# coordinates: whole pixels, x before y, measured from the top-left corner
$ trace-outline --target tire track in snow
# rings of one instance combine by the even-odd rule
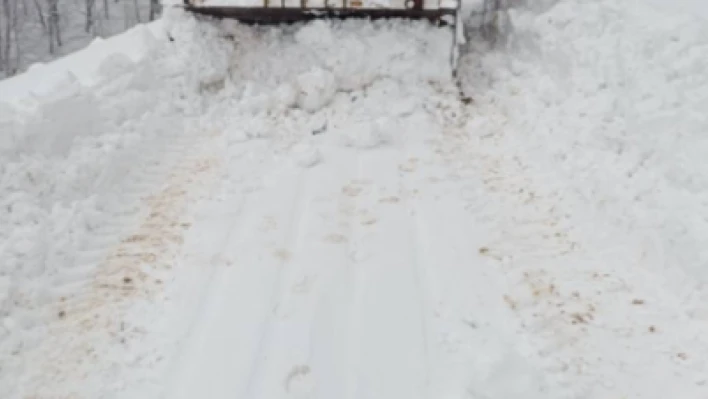
[[[435,343],[431,352],[432,364],[431,390],[437,394],[467,397],[539,398],[562,391],[558,389],[561,378],[554,372],[540,373],[538,368],[546,368],[546,362],[537,355],[534,337],[522,331],[523,326],[507,304],[508,293],[517,289],[507,281],[507,276],[492,264],[497,261],[496,254],[489,252],[490,237],[506,234],[503,223],[511,214],[504,204],[515,197],[516,192],[499,193],[500,183],[519,180],[518,175],[503,173],[512,157],[493,148],[482,148],[466,130],[467,112],[451,99],[442,97],[432,110],[443,127],[442,136],[434,138],[428,147],[420,151],[427,175],[416,176],[418,185],[427,187],[420,195],[415,208],[419,223],[430,227],[418,230],[422,235],[420,252],[422,257],[434,256],[437,267],[431,270],[428,281],[436,292],[434,314]],[[510,245],[511,251],[534,252],[539,247]]]
[[[272,341],[274,319],[286,289],[283,283],[287,278],[288,270],[283,270],[290,264],[293,254],[298,251],[303,233],[303,222],[307,214],[308,202],[304,199],[308,199],[309,179],[309,171],[300,171],[296,178],[296,187],[286,231],[286,235],[282,242],[282,248],[275,251],[279,260],[274,283],[272,287],[272,292],[268,300],[268,308],[272,308],[272,311],[267,313],[266,319],[260,328],[259,339],[256,345],[256,350],[246,385],[245,397],[253,397],[255,381],[264,361],[264,353]]]
[[[337,312],[341,314],[346,303],[332,297],[335,284],[343,271],[349,267],[348,250],[354,238],[351,229],[352,218],[345,210],[354,193],[342,187],[342,183],[352,176],[353,153],[332,149],[333,156],[328,156],[328,167],[316,167],[309,170],[310,180],[319,182],[309,187],[303,198],[308,205],[301,215],[303,220],[288,267],[284,274],[280,291],[281,299],[269,327],[270,337],[263,345],[263,360],[253,377],[249,398],[306,397],[342,397],[342,374],[340,370],[342,359],[332,354],[339,351],[338,345],[327,345],[342,334],[327,334],[319,339],[319,331],[335,329],[341,319],[336,315],[321,312],[325,302],[338,304]],[[337,288],[348,290],[347,286]]]
[[[363,236],[362,227],[356,223],[354,216],[362,207],[361,194],[370,183],[363,179],[363,155],[357,151],[356,160],[356,180],[343,188],[344,192],[356,199],[347,213],[351,221],[353,241],[350,250],[350,270],[342,276],[350,279],[343,279],[344,288],[350,298],[345,319],[348,333],[346,337],[346,364],[343,368],[343,373],[345,377],[344,386],[344,392],[340,394],[344,397],[350,399],[356,398],[358,360],[360,355],[360,350],[357,344],[361,329],[361,324],[357,322],[357,311],[362,300],[363,274],[358,264],[363,258],[361,249]]]
[[[275,276],[267,302],[267,308],[272,309],[267,315],[259,329],[259,337],[248,376],[244,394],[248,397],[252,396],[254,383],[261,366],[267,346],[271,341],[273,319],[280,304],[284,289],[282,281],[284,280],[283,274],[288,272],[283,270],[290,262],[293,252],[297,250],[297,242],[302,233],[302,222],[306,214],[304,210],[307,206],[305,200],[309,178],[307,171],[298,172],[294,197],[292,201],[292,206],[286,227],[286,232],[280,249],[276,250],[276,255],[279,259]]]
[[[283,268],[289,264],[305,206],[303,186],[309,179],[304,171],[285,172],[276,165],[263,179],[263,186],[248,197],[242,213],[243,218],[236,232],[228,241],[220,258],[228,260],[229,266],[220,271],[203,307],[203,313],[188,340],[188,346],[182,358],[178,375],[184,377],[172,381],[171,397],[180,398],[206,397],[215,398],[229,398],[235,395],[247,395],[252,388],[262,360],[263,351],[268,347],[270,330],[277,304],[282,294],[281,289]],[[289,221],[284,225],[279,225],[282,220]]]
[[[249,188],[247,172],[262,168],[253,164],[263,158],[265,142],[242,143],[231,157],[222,187],[226,194],[216,202],[208,201],[202,205],[206,212],[197,216],[198,222],[194,225],[185,241],[186,247],[183,256],[184,270],[180,275],[183,281],[173,289],[179,302],[172,304],[174,312],[173,318],[183,319],[184,328],[175,343],[175,355],[170,359],[171,365],[167,373],[165,381],[168,385],[162,389],[168,393],[162,397],[176,397],[182,393],[169,391],[175,386],[169,385],[171,381],[188,381],[192,372],[190,361],[196,351],[200,350],[203,341],[193,338],[200,333],[199,327],[208,322],[209,309],[212,304],[213,293],[233,265],[234,260],[224,255],[227,251],[229,241],[244,236],[246,224],[242,223],[244,218],[244,210],[254,194]],[[209,266],[208,275],[204,277],[203,264]],[[196,293],[193,288],[196,285],[201,287]]]
[[[489,268],[488,260],[478,252],[490,233],[490,226],[484,220],[490,215],[487,209],[481,208],[469,213],[469,198],[460,196],[460,188],[472,182],[458,175],[458,164],[441,164],[437,145],[426,145],[410,148],[411,157],[401,168],[405,173],[403,181],[407,191],[413,194],[409,199],[412,225],[408,230],[418,267],[416,273],[419,277],[423,328],[427,335],[428,391],[431,397],[490,397],[521,398],[543,389],[544,383],[533,362],[526,359],[530,350],[518,334],[515,316],[506,306],[503,300],[506,285],[503,278]],[[454,123],[443,120],[444,129],[453,128]],[[537,380],[529,385],[528,380]]]
[[[431,308],[438,297],[437,290],[437,281],[431,270],[431,258],[427,252],[429,248],[427,236],[428,228],[421,217],[419,203],[419,190],[410,188],[416,186],[409,181],[412,175],[417,175],[421,159],[417,156],[410,156],[404,162],[401,158],[398,166],[401,189],[406,195],[406,211],[409,215],[409,223],[407,227],[403,227],[408,235],[409,248],[414,248],[413,255],[413,275],[418,294],[421,326],[420,327],[424,343],[425,385],[424,398],[436,397],[438,393],[432,391],[433,367],[432,363],[434,350],[432,341],[435,330],[433,326],[432,312]]]
[[[415,257],[415,249],[410,247],[412,243],[410,233],[401,230],[411,226],[411,216],[400,202],[405,202],[411,193],[405,192],[399,172],[400,152],[388,148],[379,148],[362,154],[362,179],[369,182],[369,192],[364,192],[360,201],[362,208],[361,217],[363,225],[360,245],[361,257],[354,265],[357,269],[357,276],[354,281],[358,291],[355,298],[351,322],[356,326],[355,343],[350,346],[356,355],[353,386],[349,397],[386,398],[394,397],[423,398],[427,396],[428,363],[425,318],[420,304],[427,299],[422,295]],[[398,198],[392,203],[384,203],[391,198]],[[378,213],[380,207],[386,207],[385,212]]]

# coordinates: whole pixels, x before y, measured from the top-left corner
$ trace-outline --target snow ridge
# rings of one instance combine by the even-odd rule
[[[708,148],[703,134],[708,126],[708,119],[702,114],[708,94],[708,79],[703,72],[708,62],[708,30],[691,16],[671,15],[635,3],[624,5],[607,2],[589,5],[569,1],[560,3],[547,13],[537,15],[520,13],[514,17],[515,32],[509,43],[514,55],[509,69],[482,66],[493,74],[487,81],[503,89],[505,107],[516,126],[530,132],[524,137],[537,151],[539,160],[565,176],[579,196],[595,203],[595,209],[647,250],[647,258],[654,259],[652,268],[667,277],[680,295],[695,294],[694,308],[701,306],[700,286],[706,282],[705,255],[700,242],[708,222],[695,216],[707,213],[708,176],[700,166],[701,156]],[[491,64],[498,61],[496,53],[482,61]],[[564,35],[578,40],[557,40]],[[697,315],[706,311],[696,308]]]
[[[498,107],[504,116],[503,133],[483,133],[499,122],[484,120],[472,125],[485,141],[505,136],[523,148],[518,161],[548,186],[546,194],[563,200],[563,218],[574,226],[574,247],[555,270],[552,262],[537,267],[527,264],[518,279],[530,281],[533,296],[513,302],[523,320],[547,341],[539,349],[562,375],[578,375],[568,397],[601,397],[623,393],[645,398],[672,395],[695,398],[705,397],[705,366],[700,359],[708,352],[704,256],[700,243],[707,227],[700,215],[706,214],[706,171],[699,158],[708,121],[698,110],[703,108],[708,90],[704,72],[708,31],[692,16],[663,14],[637,1],[628,3],[563,1],[545,11],[511,10],[511,32],[499,42],[504,47],[475,51],[463,60],[466,82],[480,108]],[[557,297],[569,294],[569,301],[584,304],[585,309],[564,310],[555,318]],[[648,377],[644,382],[618,377],[618,366]],[[544,196],[534,190],[528,201],[536,202]],[[576,317],[570,327],[561,315]],[[581,334],[563,332],[581,325]],[[531,261],[514,256],[514,263]],[[568,285],[564,294],[560,281]]]
[[[189,175],[209,169],[209,159],[194,160],[186,154],[194,149],[195,133],[208,130],[200,121],[199,91],[189,89],[209,77],[195,70],[191,76],[176,74],[170,62],[180,63],[180,71],[191,71],[183,59],[176,57],[169,41],[156,39],[147,29],[142,36],[152,47],[149,56],[136,62],[119,54],[107,57],[94,79],[79,81],[69,72],[42,93],[27,97],[20,107],[6,108],[3,120],[12,120],[0,178],[0,191],[4,193],[0,223],[11,228],[0,231],[0,278],[6,290],[1,302],[0,355],[3,365],[0,396],[10,398],[34,394],[68,394],[76,389],[75,381],[66,379],[69,372],[94,371],[93,380],[85,382],[87,394],[111,385],[117,359],[99,352],[102,348],[125,344],[139,336],[126,324],[125,313],[135,297],[150,297],[165,280],[164,268],[168,266],[172,238],[179,241],[179,208],[187,198],[177,187],[186,183],[180,173]],[[169,178],[171,187],[155,190],[156,184]],[[156,275],[141,270],[142,266],[152,268]]]

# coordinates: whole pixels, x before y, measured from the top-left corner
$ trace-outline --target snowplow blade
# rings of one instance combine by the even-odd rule
[[[184,7],[188,11],[213,17],[235,19],[247,24],[284,24],[323,18],[330,19],[362,18],[375,19],[393,18],[414,19],[425,19],[443,25],[453,25],[459,8],[459,0],[342,0],[195,0],[184,0]]]

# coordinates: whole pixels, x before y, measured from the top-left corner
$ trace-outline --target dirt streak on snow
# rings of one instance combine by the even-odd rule
[[[61,297],[54,311],[60,321],[49,325],[47,343],[52,348],[44,352],[40,346],[38,358],[31,362],[39,366],[33,372],[52,382],[45,393],[38,390],[37,394],[51,394],[57,391],[57,382],[61,383],[68,379],[68,388],[77,383],[69,377],[74,373],[99,374],[99,365],[106,367],[109,374],[116,366],[121,367],[124,360],[114,359],[104,366],[105,347],[116,345],[129,351],[134,350],[133,345],[147,332],[145,326],[137,325],[127,315],[136,303],[159,302],[164,296],[162,286],[171,279],[173,264],[180,251],[183,241],[183,233],[190,225],[183,217],[189,201],[188,195],[199,187],[198,181],[208,180],[208,174],[213,172],[217,160],[206,154],[199,158],[187,160],[186,165],[176,165],[176,171],[168,178],[165,189],[145,198],[145,216],[134,231],[120,240],[118,245],[108,253],[104,261],[96,266],[96,271],[89,288]],[[141,354],[135,353],[127,367],[150,367],[160,360],[160,354]],[[86,363],[86,356],[93,360]]]

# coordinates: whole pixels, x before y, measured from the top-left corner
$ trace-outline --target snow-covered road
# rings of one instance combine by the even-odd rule
[[[493,48],[474,38],[459,70],[471,103],[460,103],[447,66],[450,32],[418,23],[352,21],[260,30],[230,23],[210,24],[170,10],[162,21],[128,32],[130,47],[100,42],[86,52],[0,84],[0,130],[12,132],[0,141],[0,225],[11,227],[0,231],[0,398],[153,398],[550,399],[705,399],[708,395],[708,304],[705,242],[708,226],[708,169],[703,165],[708,127],[708,29],[691,15],[668,15],[639,1],[564,1],[554,6],[512,9],[510,33]],[[90,68],[86,58],[103,58]]]

